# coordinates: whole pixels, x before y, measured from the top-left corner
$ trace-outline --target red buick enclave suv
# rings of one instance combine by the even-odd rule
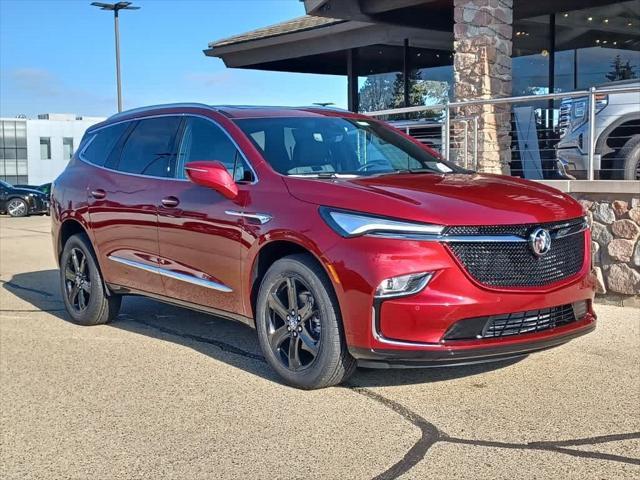
[[[513,178],[469,172],[441,159],[436,152],[382,122],[343,111],[318,108],[214,107],[194,103],[144,108],[118,114],[88,130],[75,156],[54,184],[52,195],[53,240],[65,305],[73,321],[86,325],[106,323],[116,317],[123,295],[142,295],[245,322],[255,327],[265,358],[287,383],[302,388],[324,387],[344,381],[358,365],[383,368],[464,364],[510,358],[562,344],[595,328],[594,281],[590,271],[590,235],[582,207],[569,197],[547,186]]]

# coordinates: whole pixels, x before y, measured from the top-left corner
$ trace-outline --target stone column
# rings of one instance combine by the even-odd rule
[[[512,80],[512,24],[513,0],[454,0],[454,63],[455,95],[456,101],[502,97],[511,96]],[[482,105],[461,107],[452,112],[452,119],[456,116],[466,117],[479,116],[478,131],[478,169],[483,172],[498,173],[509,173],[511,135],[510,104],[495,106]],[[470,133],[468,144],[471,151],[472,137]],[[457,148],[452,140],[452,152]]]

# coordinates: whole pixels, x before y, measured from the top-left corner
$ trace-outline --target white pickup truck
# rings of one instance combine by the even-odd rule
[[[596,112],[594,169],[600,172],[600,178],[611,179],[640,180],[640,90],[596,94]],[[589,97],[565,98],[561,104],[559,123],[560,133],[560,140],[557,146],[557,156],[560,169],[577,178],[586,178],[588,168],[589,134]],[[608,83],[599,87],[610,90],[633,87],[640,87],[640,80],[634,79]]]

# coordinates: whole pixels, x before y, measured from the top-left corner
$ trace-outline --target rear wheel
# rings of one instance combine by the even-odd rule
[[[309,389],[322,388],[340,383],[348,378],[355,369],[355,361],[348,352],[344,338],[337,300],[325,272],[308,255],[293,255],[278,260],[270,267],[262,281],[258,295],[256,310],[256,325],[261,348],[268,362],[287,383],[298,388]]]
[[[120,308],[122,298],[118,295],[108,295],[99,269],[90,244],[85,235],[77,234],[70,237],[64,247],[60,264],[60,275],[63,300],[67,311],[75,323],[83,325],[95,325],[107,323],[116,317]]]
[[[621,150],[619,156],[624,162],[624,180],[640,180],[640,135],[635,135],[629,139]]]
[[[25,217],[28,213],[28,208],[27,204],[23,199],[19,198],[13,198],[8,201],[7,206],[7,211],[11,217]]]

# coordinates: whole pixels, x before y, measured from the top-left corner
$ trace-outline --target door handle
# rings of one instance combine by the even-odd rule
[[[94,189],[96,190],[91,190],[90,195],[96,199],[103,199],[106,197],[106,193],[104,190],[100,189]]]
[[[169,196],[164,198],[161,200],[161,203],[164,207],[171,208],[175,207],[179,205],[179,199],[173,196]]]

